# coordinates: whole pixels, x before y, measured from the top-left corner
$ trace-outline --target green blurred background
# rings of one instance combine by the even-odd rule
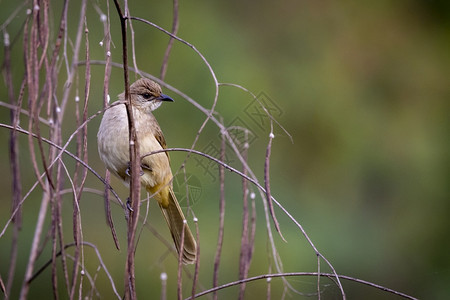
[[[450,48],[450,4],[445,1],[285,1],[180,1],[178,37],[193,44],[209,61],[219,81],[240,84],[266,101],[276,118],[292,136],[293,144],[285,132],[275,125],[271,162],[271,189],[274,196],[303,226],[319,250],[333,265],[338,273],[373,282],[420,298],[443,299],[450,296],[449,148]],[[195,190],[192,208],[199,220],[201,261],[198,291],[211,286],[219,216],[219,189],[217,168],[204,159],[192,157],[186,166]],[[121,294],[126,250],[126,225],[121,208],[115,206],[112,213],[123,250],[116,251],[105,220],[102,195],[85,192],[80,203],[84,240],[96,244]],[[263,181],[264,159],[269,133],[268,122],[251,113],[257,108],[251,96],[238,88],[221,86],[216,110],[226,125],[247,126],[253,133],[249,153],[249,164],[259,180]],[[160,273],[168,273],[168,298],[173,299],[176,294],[176,260],[148,230],[143,230],[138,247],[136,277],[140,298],[159,298],[161,290]],[[165,80],[209,109],[214,97],[214,82],[204,63],[188,46],[175,42]],[[220,284],[237,280],[241,229],[242,195],[241,178],[227,171],[225,237],[219,279]],[[190,147],[205,116],[182,98],[165,89],[176,103],[165,105],[155,113],[165,134],[169,147]],[[273,233],[286,272],[317,271],[316,256],[299,230],[280,210],[275,209],[286,243]],[[168,37],[150,26],[135,22],[136,58],[140,69],[158,77]],[[36,189],[23,205],[24,221],[19,238],[19,258],[12,298],[18,295],[29,253],[42,192]],[[277,272],[269,255],[262,202],[257,192],[257,223],[255,252],[249,276]],[[129,1],[131,14],[147,19],[170,30],[172,22],[172,2]],[[23,76],[22,26],[27,4],[6,28],[12,39],[16,37],[12,66],[16,95]],[[106,3],[88,2],[88,21],[91,60],[104,60],[105,54],[99,43],[103,38],[103,28],[94,5],[107,12]],[[96,287],[103,300],[114,297],[104,271],[97,271],[98,261],[92,249],[85,247],[85,268],[93,277],[97,272]],[[103,66],[92,66],[92,83],[89,107],[89,116],[102,108]],[[398,299],[388,294],[359,284],[343,282],[349,299]],[[216,126],[209,122],[195,147],[217,157],[214,150],[220,146],[220,133]],[[100,121],[97,117],[88,126],[89,164],[100,173],[105,174],[96,149],[96,132]],[[23,192],[27,191],[36,180],[30,168],[27,138],[20,136]],[[51,296],[51,272],[49,268],[31,285],[30,298]],[[121,41],[119,23],[111,2],[112,61],[121,63]],[[11,180],[1,181],[0,223],[2,230],[10,215]],[[0,275],[6,282],[11,240],[11,227],[0,240]],[[63,197],[65,242],[72,242],[72,196]],[[316,278],[301,277],[287,279],[293,287],[306,294],[316,292]],[[247,284],[246,299],[265,298],[268,283],[264,280]],[[1,129],[1,173],[9,174],[8,130]],[[70,2],[67,37],[74,41],[79,15],[79,4]],[[166,239],[171,239],[154,202],[150,206],[150,222]],[[72,100],[65,114],[63,139],[67,139],[76,127],[74,121],[74,104]],[[123,90],[122,70],[116,68],[112,70],[110,93],[112,99]],[[338,299],[340,294],[334,283],[323,278],[321,285],[324,299]],[[4,22],[19,4],[12,1],[1,1],[0,23]],[[52,42],[60,18],[61,4],[51,2]],[[84,67],[80,67],[71,97],[84,94]],[[283,293],[282,280],[271,281],[272,299],[279,299]],[[171,153],[174,173],[186,157],[186,153]],[[239,290],[235,287],[219,292],[221,299],[236,299]],[[86,187],[102,190],[100,181],[89,173]],[[48,244],[37,263],[37,269],[49,259],[51,252]],[[114,178],[112,184],[124,200],[127,196],[127,190]],[[226,161],[236,168],[242,168],[228,147]],[[9,110],[0,107],[1,123],[9,123]],[[60,91],[67,77],[64,64],[59,75]],[[190,295],[191,282],[186,280],[183,287],[184,296]],[[5,85],[2,81],[1,101],[8,102]],[[287,298],[302,299],[308,297],[289,292]],[[73,172],[73,160],[64,156],[64,161]],[[321,271],[330,272],[322,261]],[[64,290],[61,273],[59,287]],[[80,57],[85,57],[83,44]]]

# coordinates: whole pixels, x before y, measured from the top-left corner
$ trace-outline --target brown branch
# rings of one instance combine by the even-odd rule
[[[178,300],[182,300],[182,274],[183,266],[182,262],[183,256],[184,243],[185,233],[187,222],[186,220],[183,220],[183,223],[182,230],[180,239],[181,241],[179,254],[178,252],[178,263],[177,282],[177,296]]]
[[[58,248],[62,253],[61,260],[65,283],[69,297],[74,294],[74,288],[71,284],[69,277],[64,245],[62,214],[62,198],[59,192],[62,187],[64,180],[62,176],[63,172],[63,164],[61,160],[56,160],[56,185],[52,191],[52,236],[53,240],[52,247],[52,256],[53,260],[52,269],[52,273],[53,291],[56,298],[57,296],[57,273],[56,254]],[[83,34],[85,33],[86,11],[86,6],[87,0],[82,0],[80,8],[79,19],[71,65],[68,71],[68,77],[63,92],[63,96],[61,102],[49,101],[49,108],[52,112],[53,125],[50,139],[58,145],[62,144],[62,125],[65,109],[68,102],[72,84],[77,69]],[[57,154],[56,148],[51,147],[49,150],[50,159],[53,159]],[[77,270],[74,270],[74,276],[72,284],[76,282],[76,276]],[[62,16],[62,24],[66,22],[66,16]],[[43,142],[38,138],[38,145]],[[65,51],[64,55],[67,59],[67,54]],[[55,73],[56,69],[51,71]],[[38,130],[38,124],[35,129]]]
[[[249,242],[249,219],[248,196],[249,192],[248,188],[248,184],[247,180],[243,178],[242,181],[243,198],[242,219],[242,224],[241,245],[239,263],[239,279],[244,279],[247,277],[250,265],[251,257],[252,256],[251,249],[252,248]],[[245,136],[242,155],[245,161],[247,161],[248,155],[248,132],[246,129],[244,132]],[[245,288],[246,284],[240,285],[239,295],[238,299],[244,299]],[[244,164],[242,173],[247,175],[247,170]]]
[[[79,60],[79,56],[82,38],[84,31],[84,22],[86,14],[86,0],[82,0],[80,12],[79,21],[77,29],[77,33],[74,45],[72,60],[70,67],[68,67],[68,76],[64,85],[64,89],[62,98],[59,110],[59,115],[58,113],[59,118],[62,118],[64,114],[66,106],[68,102],[71,89],[70,89],[76,72],[75,71],[78,65]],[[67,60],[67,53],[64,53],[64,56]]]
[[[113,289],[114,294],[116,295],[118,299],[122,299],[122,298],[118,293],[116,288],[112,277],[103,261],[99,251],[97,247],[93,244],[89,242],[83,241],[82,244],[90,247],[94,249],[95,252],[100,264],[102,268],[105,272],[110,282]],[[36,271],[29,280],[29,284],[33,281],[50,265],[52,261],[48,260],[43,266]],[[63,246],[64,249],[75,246],[75,243],[71,243]],[[59,251],[56,256],[61,256],[63,252]]]
[[[51,167],[57,160],[59,160],[63,153],[67,154],[86,168],[100,180],[113,194],[123,209],[127,209],[123,203],[120,198],[111,186],[93,169],[82,160],[75,155],[68,151],[66,149],[76,134],[86,123],[90,121],[97,116],[104,112],[104,110],[102,110],[93,115],[84,122],[81,126],[76,129],[68,139],[65,145],[62,147],[47,139],[41,137],[42,141],[52,146],[60,151],[53,161],[49,166]],[[31,192],[32,192],[39,182],[38,181],[31,187],[29,191],[24,197],[21,201],[17,209],[13,211],[9,219],[6,223],[3,229],[0,233],[0,238],[5,234],[6,230],[14,217],[18,213],[18,209],[20,208]],[[15,130],[23,134],[30,135],[34,138],[39,138],[36,134],[28,132],[29,131],[19,128],[15,128],[10,125],[0,123],[0,127],[6,128],[10,130]],[[122,102],[116,102],[107,108],[117,105],[122,104]],[[42,181],[42,178],[45,174],[39,176]]]
[[[185,300],[189,300],[203,296],[212,293],[216,291],[234,286],[241,284],[259,280],[264,279],[282,277],[289,277],[312,276],[317,276],[326,277],[330,279],[337,279],[337,277],[350,281],[356,282],[362,284],[384,291],[398,296],[406,299],[415,300],[419,300],[414,297],[401,292],[396,291],[386,287],[373,283],[363,280],[344,275],[339,275],[332,273],[303,272],[293,272],[290,273],[267,274],[256,276],[241,280],[230,282],[226,284],[207,290],[197,294],[193,297],[186,298]]]
[[[174,42],[174,38],[171,36],[169,40],[169,42],[164,55],[163,61],[160,72],[160,80],[164,80],[166,74],[170,53]],[[178,9],[179,5],[178,0],[173,0],[173,15],[172,32],[171,30],[172,35],[176,36],[178,32],[179,24],[178,13]]]
[[[197,244],[195,268],[191,294],[193,298],[195,295],[196,288],[198,281],[199,274],[200,260],[200,236],[199,231],[198,220],[194,215],[194,220],[196,231],[196,238]]]
[[[270,185],[270,160],[272,141],[274,137],[273,132],[273,127],[272,129],[269,136],[269,141],[266,150],[265,162],[264,167],[264,174],[265,192],[270,214],[274,223],[275,227],[277,231],[280,235],[282,239],[286,242],[281,232],[274,210],[271,196]]]
[[[30,113],[30,118],[28,124],[28,132],[32,132],[33,119],[36,115],[35,114],[35,110],[37,95],[38,93],[33,82],[34,77],[32,75],[34,71],[35,64],[31,63],[38,59],[33,55],[36,53],[29,49],[37,48],[37,44],[31,42],[35,40],[35,38],[31,38],[28,29],[29,25],[30,17],[28,17],[25,22],[24,30],[23,45],[24,60],[26,72],[25,73],[25,79],[28,90],[28,105]],[[43,190],[45,191],[45,184],[38,174],[40,174],[34,149],[34,145],[32,137],[28,137],[28,144],[30,152],[30,156],[33,169],[34,173],[40,184]],[[34,25],[37,12],[33,12],[32,20]],[[45,168],[46,173],[49,171]],[[32,44],[30,48],[30,43]]]
[[[172,38],[186,45],[192,49],[196,53],[198,54],[203,61],[207,67],[213,79],[215,86],[215,92],[213,102],[211,107],[208,111],[202,107],[204,112],[206,111],[206,118],[200,127],[194,140],[191,146],[191,149],[194,149],[196,144],[200,137],[201,132],[203,131],[208,121],[213,119],[213,115],[217,104],[219,92],[219,83],[216,76],[214,71],[209,63],[199,50],[197,50],[195,46],[188,42],[180,38],[159,26],[147,20],[141,18],[130,16],[129,19],[139,21],[149,25],[155,28],[168,35]],[[189,157],[189,154],[185,159],[181,166],[182,169],[185,165]],[[220,129],[224,128],[223,124]],[[159,82],[162,80],[156,80]]]
[[[81,231],[80,208],[80,202],[85,183],[87,176],[87,169],[83,168],[82,171],[83,171],[80,184],[77,187],[78,173],[80,169],[80,164],[77,162],[74,174],[74,186],[73,209],[72,217],[73,229],[73,236],[75,243],[75,248],[73,260],[72,279],[70,290],[70,299],[75,298],[76,284],[78,279],[80,252],[82,251],[81,246],[82,236]],[[86,121],[87,117],[87,111],[89,100],[91,71],[90,69],[89,44],[87,21],[85,18],[85,31],[85,54],[86,58],[84,100],[82,120],[80,120],[78,106],[76,112],[78,126]],[[81,157],[86,164],[88,163],[87,140],[87,123],[78,134],[77,143],[77,156]],[[81,289],[83,277],[80,277],[80,287]]]
[[[31,135],[33,124],[39,124],[39,106],[38,102],[39,86],[39,69],[37,54],[39,46],[38,34],[40,25],[43,26],[39,21],[39,7],[37,1],[33,1],[33,10],[31,26],[29,36],[27,23],[24,32],[24,48],[26,71],[26,79],[28,90],[28,105],[30,108],[30,119],[28,125],[28,142],[30,150],[30,154],[33,167],[35,174],[44,191],[33,240],[29,258],[20,294],[20,299],[26,299],[29,289],[29,285],[26,280],[31,276],[37,256],[38,247],[48,205],[50,200],[49,185],[53,188],[50,172],[47,165],[42,146],[41,138],[38,125],[36,134],[42,162],[47,179],[46,183],[43,182],[40,176],[34,151],[33,138]],[[44,26],[49,24],[44,24]]]
[[[218,282],[219,268],[220,262],[223,243],[224,233],[225,209],[225,174],[224,170],[225,170],[224,166],[220,163],[219,168],[220,195],[219,208],[219,228],[217,245],[214,263],[213,280],[213,287],[218,286]],[[225,136],[222,131],[222,139],[220,156],[220,160],[223,161],[225,160],[225,148],[226,146],[225,141]],[[216,300],[218,296],[214,291],[213,295],[213,299]]]
[[[129,153],[131,168],[130,193],[131,211],[129,212],[127,242],[128,241],[125,283],[125,299],[136,299],[135,274],[135,238],[140,206],[139,204],[140,184],[140,180],[139,175],[140,171],[139,148],[134,121],[129,88],[128,70],[127,37],[127,16],[123,13],[117,0],[114,0],[115,6],[120,19],[121,28],[122,44],[123,70],[124,75],[125,95],[127,115],[128,119],[129,137]],[[128,7],[125,7],[125,12],[128,12]]]
[[[115,229],[113,221],[111,212],[109,192],[110,190],[109,186],[110,180],[110,173],[107,169],[105,176],[105,182],[107,182],[107,184],[105,184],[104,193],[104,202],[105,212],[107,223],[111,231],[111,232],[115,246],[117,250],[120,250],[120,246]]]
[[[12,195],[11,212],[18,208],[18,214],[13,218],[14,223],[9,261],[8,280],[7,278],[6,288],[3,286],[4,293],[7,298],[11,291],[15,272],[18,253],[18,238],[22,223],[22,219],[21,210],[19,205],[22,192],[20,168],[18,143],[16,130],[10,131],[9,144],[10,167],[12,175]],[[5,81],[8,93],[8,100],[15,109],[11,110],[10,114],[11,123],[15,129],[19,122],[19,113],[22,97],[20,96],[18,100],[15,100],[11,68],[11,47],[9,38],[9,34],[4,30],[4,55]]]
[[[0,273],[0,290],[3,292],[5,300],[6,299],[10,298],[8,297],[9,293],[6,288],[2,278]]]
[[[38,219],[36,223],[35,230],[27,266],[25,275],[20,294],[20,299],[23,300],[27,299],[27,295],[29,290],[29,284],[28,280],[32,277],[33,270],[34,268],[34,264],[37,258],[37,251],[39,244],[41,234],[48,206],[50,201],[48,193],[44,193],[38,215]]]
[[[111,72],[111,38],[109,16],[109,2],[107,0],[108,16],[104,14],[98,9],[101,22],[102,20],[103,25],[105,52],[106,61],[105,65],[103,85],[103,106],[105,109],[108,105],[109,99],[109,87]],[[109,189],[105,185],[104,194],[104,201],[105,213],[108,226],[110,228],[114,243],[117,249],[120,250],[120,245],[117,236],[111,212],[110,205]],[[109,185],[110,179],[110,174],[109,170],[106,170],[105,176],[105,180]]]

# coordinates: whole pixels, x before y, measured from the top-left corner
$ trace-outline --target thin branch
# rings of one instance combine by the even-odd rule
[[[167,298],[167,273],[163,272],[160,276],[161,282],[161,293],[160,300],[166,300]]]
[[[166,148],[148,153],[141,157],[141,159],[146,156],[168,151],[177,151],[190,152],[198,155],[203,156],[213,161],[231,171],[236,173],[240,176],[246,179],[252,183],[257,186],[260,191],[265,194],[266,192],[265,188],[261,186],[258,181],[244,174],[240,171],[230,166],[224,162],[205,153],[196,150],[181,148]],[[301,225],[271,194],[272,201],[297,225],[297,226],[307,240],[310,245],[313,249],[317,256],[320,256],[327,264],[336,276],[336,281],[344,298],[345,298],[345,293],[336,271],[332,265],[317,249],[309,237],[304,229]],[[274,261],[277,262],[277,260]]]
[[[182,262],[183,258],[183,253],[182,249],[184,249],[184,243],[185,233],[187,222],[186,220],[183,220],[182,230],[180,239],[181,241],[180,246],[179,246],[181,250],[179,251],[178,256],[178,263],[177,282],[177,296],[178,300],[182,300],[182,272],[183,266]]]
[[[129,137],[129,153],[131,169],[130,190],[131,211],[129,212],[127,241],[128,243],[126,268],[125,289],[125,299],[136,299],[135,274],[135,238],[140,206],[139,204],[140,184],[139,172],[140,174],[139,146],[134,122],[133,113],[129,88],[128,67],[127,40],[127,21],[128,17],[123,13],[117,0],[114,0],[115,6],[120,19],[121,28],[122,44],[123,69],[124,79],[126,107],[128,121]],[[128,13],[128,8],[126,0],[125,3],[125,13]]]
[[[6,108],[10,109],[13,113],[18,114],[20,113],[29,117],[30,115],[28,111],[24,109],[20,108],[20,104],[13,105],[0,101],[0,106],[6,107]],[[41,117],[39,117],[39,121],[40,123],[48,126],[50,125],[49,121]],[[16,126],[18,125],[17,123]]]
[[[49,195],[48,193],[44,193],[41,202],[41,204],[38,215],[38,219],[36,222],[35,230],[27,266],[25,275],[20,294],[20,299],[25,300],[27,296],[29,289],[29,280],[32,276],[34,268],[34,264],[37,258],[37,251],[39,244],[41,234],[49,202],[50,202]]]
[[[406,299],[415,300],[419,300],[412,296],[391,289],[386,287],[363,280],[344,275],[338,275],[331,273],[304,272],[293,272],[290,273],[267,274],[256,276],[241,280],[230,282],[226,284],[207,290],[197,294],[193,297],[186,298],[185,300],[189,300],[203,296],[214,292],[223,289],[249,282],[264,279],[282,277],[289,277],[312,276],[317,276],[326,277],[332,279],[337,279],[337,276],[342,279],[359,283],[393,294]]]
[[[250,242],[249,237],[249,215],[248,198],[249,194],[248,183],[246,179],[242,178],[243,201],[242,214],[242,225],[241,244],[239,264],[239,279],[243,279],[247,278],[251,260],[252,256],[252,252],[253,246]],[[244,130],[244,142],[242,154],[244,159],[247,161],[249,144],[248,143],[248,130]],[[239,292],[239,298],[240,300],[244,299],[245,290],[246,284],[241,284]],[[243,168],[242,173],[247,175],[247,171],[244,165]]]
[[[34,71],[35,66],[32,62],[38,59],[34,55],[35,53],[28,49],[33,49],[37,47],[37,43],[30,46],[31,40],[35,41],[35,38],[30,38],[30,34],[27,29],[31,18],[33,19],[33,25],[35,22],[37,12],[33,12],[33,16],[27,18],[25,23],[24,30],[23,44],[25,65],[26,72],[25,73],[25,80],[28,90],[28,105],[30,113],[30,118],[28,124],[28,131],[32,132],[33,118],[36,118],[35,109],[38,92],[37,91],[35,85],[33,82],[34,77],[32,75]],[[39,179],[39,169],[37,164],[36,155],[34,148],[34,144],[32,140],[32,137],[28,137],[28,144],[30,151],[30,155],[31,161],[33,168],[34,173],[44,191],[46,185],[42,179]],[[47,173],[49,171],[45,168],[46,175],[49,177]]]
[[[69,69],[68,66],[68,75],[66,81],[64,85],[64,90],[61,102],[60,109],[59,107],[60,112],[58,115],[61,120],[63,116],[65,111],[65,110],[69,97],[71,89],[70,88],[72,84],[75,75],[79,60],[79,55],[83,33],[84,33],[84,22],[86,14],[86,0],[82,0],[81,5],[79,20],[73,53],[72,62]],[[65,52],[65,57],[67,60],[67,55]],[[67,30],[65,30],[65,34],[67,34]],[[65,22],[64,24],[66,27],[67,25]]]
[[[3,24],[0,25],[0,31],[5,31],[9,24],[16,18],[19,13],[24,7],[28,5],[30,0],[25,0],[10,14]]]
[[[199,274],[200,260],[200,236],[199,231],[198,220],[195,216],[194,219],[194,220],[196,231],[196,237],[197,247],[196,258],[194,275],[191,294],[193,298],[194,297],[198,281]]]
[[[213,280],[213,287],[219,286],[218,285],[219,266],[221,257],[224,235],[225,210],[225,174],[223,165],[219,165],[219,175],[220,189],[219,212],[219,227],[218,238],[215,257],[214,263]],[[223,132],[221,136],[222,138],[220,157],[220,160],[223,161],[225,160],[225,146],[226,148],[225,140],[225,136]],[[217,298],[217,293],[213,293],[213,299],[216,300]]]
[[[104,201],[105,213],[108,226],[110,228],[114,243],[117,250],[120,250],[120,246],[119,242],[113,221],[111,212],[109,190],[110,192],[110,173],[107,169],[106,171],[105,178],[106,185],[105,183],[104,190]]]
[[[9,294],[6,288],[2,278],[0,273],[0,289],[4,295],[5,300],[6,299],[10,298],[8,296]]]
[[[168,65],[168,62],[171,50],[174,42],[174,38],[171,36],[169,40],[169,42],[164,55],[163,61],[160,72],[160,79],[164,81]],[[171,30],[172,35],[176,36],[178,32],[179,25],[178,12],[179,5],[178,0],[173,0],[173,15],[172,32]]]
[[[6,291],[4,288],[4,293],[6,296],[10,294],[14,279],[14,275],[16,270],[16,266],[18,253],[18,240],[19,234],[22,224],[22,219],[21,210],[19,206],[22,192],[19,154],[19,147],[16,130],[10,131],[9,144],[10,168],[12,175],[12,197],[11,210],[13,211],[19,207],[18,214],[13,218],[14,224],[11,243],[8,276],[6,287]],[[15,129],[19,122],[19,107],[21,106],[22,98],[21,95],[16,102],[14,94],[14,87],[12,78],[11,63],[11,45],[9,39],[9,34],[4,30],[4,53],[5,81],[8,92],[8,97],[12,107],[15,107],[10,112],[10,117],[11,123]]]
[[[282,234],[273,208],[273,204],[271,200],[270,181],[270,160],[272,141],[274,137],[273,130],[273,126],[271,122],[271,131],[269,135],[269,141],[266,150],[266,154],[264,168],[264,179],[267,201],[270,213],[276,229],[277,231],[280,235],[282,239],[286,242]]]
[[[280,127],[283,132],[288,136],[292,144],[293,142],[293,138],[291,134],[273,117],[261,101],[259,100],[257,96],[252,93],[251,91],[244,87],[240,85],[232,83],[219,83],[219,86],[228,86],[237,88],[242,90],[251,95],[253,99],[257,101],[260,106],[271,121],[275,123],[279,127]]]
[[[112,277],[103,261],[100,253],[97,247],[93,244],[89,242],[83,241],[82,244],[90,247],[93,248],[96,254],[100,264],[108,278],[111,284],[114,293],[118,299],[122,299],[122,298],[118,293]],[[51,264],[51,260],[49,260],[40,268],[33,275],[29,280],[29,284],[30,283],[35,279]],[[75,243],[71,243],[64,246],[64,249],[75,246]],[[62,253],[60,250],[57,254],[59,257]]]
[[[103,25],[105,52],[106,61],[105,65],[103,85],[103,108],[107,108],[109,101],[109,87],[111,72],[111,35],[110,28],[109,5],[109,1],[107,1],[108,14],[106,15],[99,10],[98,6],[95,6],[100,16],[100,19]],[[116,248],[120,251],[120,245],[117,236],[111,212],[110,205],[109,189],[105,184],[104,195],[104,202],[105,212],[107,223],[110,229]],[[110,173],[107,169],[105,175],[105,180],[109,186],[110,178]]]
[[[192,144],[191,149],[195,149],[194,148],[199,138],[201,133],[205,127],[208,121],[212,119],[218,99],[219,91],[218,86],[219,88],[219,83],[216,76],[214,71],[209,63],[200,51],[197,50],[195,46],[180,38],[159,26],[147,20],[141,18],[130,16],[130,19],[139,21],[149,25],[163,32],[168,35],[172,38],[186,45],[192,49],[196,54],[200,56],[204,63],[207,67],[213,79],[215,86],[215,92],[213,102],[211,108],[206,112],[206,118],[200,127],[194,140]],[[187,156],[181,167],[184,167],[189,156]]]
[[[49,166],[51,167],[61,156],[64,153],[68,155],[74,159],[86,168],[100,180],[113,194],[123,209],[127,209],[117,194],[111,186],[93,169],[82,160],[75,155],[68,151],[66,149],[70,142],[73,138],[80,128],[79,127],[71,136],[63,147],[60,146],[47,139],[40,137],[44,142],[61,151],[60,152]],[[17,209],[12,212],[10,218],[6,223],[3,229],[0,233],[0,238],[5,234],[6,230],[14,217],[23,203],[27,198],[33,189],[37,186],[38,182],[36,182],[30,189],[30,190],[24,197],[21,201]],[[29,131],[19,128],[15,128],[18,132],[29,135],[30,134],[35,138],[38,138],[37,135],[27,132]],[[0,123],[0,127],[6,128],[14,131],[14,127],[10,125]],[[88,122],[98,115],[104,111],[99,111],[88,119],[85,123]],[[45,173],[39,176],[41,180],[45,174]],[[120,102],[112,105],[110,107],[120,104]],[[81,126],[84,126],[84,122],[83,124]]]
[[[61,162],[63,168],[70,183],[71,189],[73,195],[74,201],[73,209],[75,213],[73,215],[73,229],[76,235],[74,238],[75,242],[75,255],[72,259],[74,263],[72,274],[72,281],[71,285],[66,288],[69,292],[70,299],[74,298],[79,266],[84,270],[84,256],[82,244],[83,238],[81,223],[81,214],[79,214],[80,209],[78,200],[80,199],[79,192],[75,184],[76,174],[74,174],[74,179],[73,181],[65,163]],[[80,282],[80,287],[81,289],[83,277],[81,277]],[[80,264],[79,259],[80,255],[80,251],[82,259]],[[64,251],[59,251],[64,255],[65,255]],[[60,192],[61,196],[64,194]]]

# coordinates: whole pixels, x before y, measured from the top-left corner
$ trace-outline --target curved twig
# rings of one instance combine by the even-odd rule
[[[330,273],[304,272],[293,272],[291,273],[265,274],[244,279],[236,281],[230,282],[226,284],[198,293],[193,297],[186,298],[185,300],[189,300],[212,293],[216,291],[249,282],[264,279],[283,277],[309,276],[319,276],[334,279],[338,276],[342,279],[359,283],[375,288],[379,289],[386,292],[405,298],[405,299],[418,300],[418,299],[412,296],[391,289],[386,287],[363,280],[344,275],[338,275]]]

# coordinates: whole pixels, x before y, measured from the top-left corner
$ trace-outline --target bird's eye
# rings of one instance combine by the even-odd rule
[[[144,93],[143,95],[142,93],[143,98],[147,100],[149,100],[152,96],[152,95],[148,93]]]

